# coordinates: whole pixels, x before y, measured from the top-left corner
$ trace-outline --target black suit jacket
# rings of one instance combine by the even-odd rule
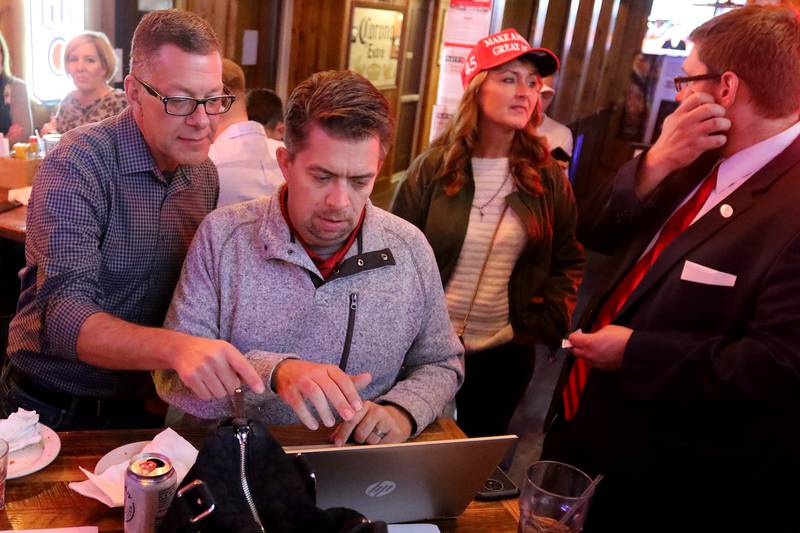
[[[570,422],[557,421],[547,438],[544,455],[580,465],[593,475],[601,472],[608,477],[596,496],[587,531],[613,531],[700,530],[734,531],[748,527],[772,527],[771,531],[800,531],[796,518],[778,510],[783,504],[792,507],[800,500],[800,138],[684,232],[664,250],[612,323],[633,329],[619,373],[591,370],[576,418]],[[667,178],[646,205],[639,204],[632,191],[638,160],[627,163],[600,196],[599,209],[581,211],[581,232],[588,247],[614,253],[605,288],[594,295],[579,323],[587,332],[612,290],[634,264],[664,222],[713,166],[713,160],[707,157]],[[684,506],[702,506],[701,514],[714,521],[685,523]],[[735,276],[707,276],[697,265]],[[710,283],[712,279],[727,278],[721,286]],[[642,528],[644,517],[656,518]],[[634,520],[631,508],[642,515]]]

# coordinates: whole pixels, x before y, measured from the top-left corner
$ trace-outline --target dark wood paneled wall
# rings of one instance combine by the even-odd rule
[[[295,86],[315,72],[331,69],[343,69],[346,65],[346,55],[348,39],[348,31],[347,24],[349,20],[352,2],[348,0],[302,0],[294,2],[290,59],[287,93],[291,93]]]
[[[512,0],[507,5],[503,22],[503,27],[514,27],[531,37],[539,21],[535,20],[536,14],[545,18],[540,45],[553,50],[562,62],[558,92],[549,114],[563,123],[572,123],[621,102],[629,78],[634,54],[640,50],[640,44],[644,34],[652,0],[542,0],[534,1]],[[537,7],[546,4],[546,13]]]
[[[554,102],[552,109],[552,115],[565,123],[572,123],[577,117],[577,111],[580,86],[583,78],[583,66],[592,56],[592,48],[587,49],[587,45],[593,25],[594,3],[602,0],[573,0],[569,14],[575,13],[574,18],[567,21],[567,30],[564,38],[560,57],[562,62],[561,71],[561,80],[558,91],[559,98]]]
[[[566,43],[566,35],[570,14],[574,14],[572,8],[572,4],[580,0],[550,0],[548,4],[545,20],[544,29],[540,45],[551,50],[560,58],[562,58]],[[536,21],[532,20],[528,21],[522,21],[504,20],[503,27],[509,27],[522,28],[527,26],[529,29],[535,25]],[[532,13],[535,17],[536,10]]]
[[[628,87],[634,55],[640,51],[652,0],[538,0],[526,10],[520,7],[506,11],[503,26],[526,30],[533,41],[536,27],[542,27],[540,43],[532,42],[553,50],[563,62],[555,100],[549,111],[552,118],[570,126],[580,144],[580,157],[573,161],[575,195],[591,195],[598,182],[608,178],[631,154],[631,146],[616,140],[625,93]],[[536,17],[545,17],[544,26]]]
[[[436,103],[440,66],[440,56],[442,31],[448,0],[431,0],[433,4],[431,7],[432,13],[431,30],[433,34],[428,41],[428,54],[429,60],[423,73],[425,77],[424,84],[426,88],[422,104],[422,119],[415,149],[418,154],[428,146],[432,120],[433,107]]]
[[[297,85],[315,72],[332,69],[345,69],[347,65],[347,54],[350,35],[350,21],[354,0],[295,0],[292,18],[292,43],[289,66],[287,93],[291,92]],[[356,5],[368,7],[383,7],[390,6],[400,8],[408,19],[408,0],[378,0],[376,1],[358,1]],[[394,152],[390,150],[375,189],[380,190],[388,187],[388,179],[393,171]],[[395,116],[399,114],[399,88],[382,90]],[[405,57],[408,44],[404,34],[401,39],[402,47],[401,57]],[[403,76],[401,60],[398,74],[398,88]],[[408,25],[404,22],[404,28]]]
[[[599,90],[600,82],[608,65],[606,61],[611,43],[611,36],[615,27],[620,0],[603,0],[596,23],[594,33],[594,39],[590,46],[593,53],[585,61],[584,68],[579,82],[578,99],[579,106],[574,110],[576,116],[585,116],[594,112],[605,99],[605,95],[601,94]]]
[[[281,8],[282,4],[281,0],[175,0],[176,7],[192,11],[204,17],[215,29],[223,47],[223,55],[241,64],[243,36],[245,30],[258,30],[258,48],[257,63],[253,65],[243,65],[248,87],[258,87],[275,88],[277,69]],[[297,5],[305,2],[296,2]]]

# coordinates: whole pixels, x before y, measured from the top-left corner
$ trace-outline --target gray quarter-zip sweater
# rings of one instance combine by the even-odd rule
[[[413,417],[418,434],[438,416],[463,382],[463,349],[451,327],[436,261],[424,235],[413,225],[368,203],[361,233],[334,274],[324,281],[301,244],[293,239],[280,207],[277,195],[217,209],[202,222],[189,251],[164,326],[193,335],[226,340],[239,349],[263,376],[268,392],[260,396],[247,392],[248,417],[259,418],[269,424],[299,423],[293,411],[269,388],[274,367],[287,357],[340,366],[350,375],[369,371],[374,379],[361,393],[363,399],[399,405]],[[233,408],[229,399],[203,401],[186,388],[174,371],[156,371],[154,377],[159,395],[166,401],[201,419],[230,416]]]

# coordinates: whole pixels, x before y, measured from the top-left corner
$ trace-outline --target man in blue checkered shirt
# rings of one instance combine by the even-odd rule
[[[124,81],[130,108],[113,118],[69,132],[41,165],[29,204],[25,267],[20,273],[22,288],[16,315],[10,325],[8,356],[0,380],[0,406],[5,417],[20,407],[37,410],[43,423],[59,430],[93,428],[161,426],[164,416],[158,412],[149,369],[175,369],[183,382],[201,398],[223,398],[244,382],[256,392],[265,390],[261,378],[238,350],[224,341],[199,338],[160,328],[194,232],[206,214],[214,208],[218,194],[217,172],[207,155],[218,114],[226,112],[234,100],[222,86],[220,45],[210,25],[197,15],[177,10],[151,12],[142,19],[133,36],[130,73]]]

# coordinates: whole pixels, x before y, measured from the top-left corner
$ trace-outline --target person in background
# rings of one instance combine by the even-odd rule
[[[540,91],[540,97],[542,104],[542,121],[537,128],[537,133],[545,137],[548,143],[551,154],[561,167],[567,171],[573,151],[573,136],[571,130],[566,126],[556,121],[546,114],[555,97],[556,75],[552,75],[542,79],[542,87]]]
[[[17,142],[26,142],[32,131],[32,118],[29,98],[25,84],[22,80],[13,76],[10,69],[10,59],[8,46],[1,32],[0,34],[0,132],[9,139],[10,146]]]
[[[247,111],[249,118],[262,124],[268,137],[279,141],[283,141],[285,129],[283,114],[283,105],[281,99],[274,91],[267,89],[251,89],[247,95]]]
[[[541,342],[555,349],[567,330],[583,268],[583,250],[575,239],[576,207],[571,188],[562,170],[551,158],[543,138],[537,136],[536,127],[541,120],[540,79],[558,70],[558,60],[548,49],[534,49],[513,29],[481,39],[469,55],[461,74],[465,90],[458,109],[446,131],[411,165],[394,201],[391,211],[422,229],[432,246],[445,290],[450,318],[465,345],[466,380],[456,399],[458,424],[471,437],[506,433],[510,419],[529,382],[534,369],[534,345]]]
[[[152,11],[141,18],[132,38],[130,75],[124,81],[130,106],[112,118],[67,132],[40,165],[28,207],[25,269],[20,272],[21,291],[16,314],[10,326],[8,356],[0,378],[0,415],[7,416],[19,407],[37,411],[41,422],[57,430],[162,426],[165,413],[156,411],[157,400],[149,370],[171,368],[201,397],[225,397],[245,382],[251,389],[264,391],[263,381],[239,351],[226,342],[193,337],[161,328],[187,249],[201,220],[216,206],[218,191],[217,171],[207,155],[217,116],[228,110],[234,97],[224,94],[219,41],[210,25],[196,14],[181,10]]]
[[[236,98],[230,110],[220,117],[215,139],[209,150],[209,156],[219,171],[220,192],[217,207],[273,194],[284,181],[275,154],[277,149],[284,146],[282,142],[267,137],[264,127],[258,122],[249,120],[245,100],[245,90],[246,84],[244,72],[239,65],[228,59],[223,59],[222,79],[227,91]]]
[[[666,31],[666,38],[662,45],[661,49],[685,51],[687,47],[687,42],[681,37],[686,34],[683,31],[681,25],[674,24]]]
[[[587,247],[613,256],[598,277],[606,282],[593,295],[577,324],[582,330],[569,335],[574,364],[567,366],[562,388],[557,389],[561,410],[547,433],[542,457],[575,465],[591,476],[604,475],[591,504],[584,532],[782,532],[799,531],[795,509],[800,490],[800,248],[800,12],[794,7],[747,5],[711,19],[692,32],[693,49],[683,63],[684,75],[675,78],[679,108],[665,119],[663,131],[651,148],[625,165],[596,194],[593,205],[580,207],[579,234]]]
[[[203,221],[188,255],[164,325],[185,333],[228,341],[245,353],[270,389],[265,396],[247,393],[248,415],[272,424],[304,423],[310,429],[338,424],[330,439],[339,446],[352,439],[371,444],[400,442],[423,431],[451,401],[463,378],[462,348],[450,325],[432,250],[421,233],[412,225],[370,204],[369,197],[392,140],[393,121],[386,98],[363,76],[347,71],[318,72],[297,86],[288,101],[286,147],[278,149],[278,160],[287,182],[275,195],[218,209]],[[233,414],[230,400],[203,400],[189,390],[173,371],[155,372],[158,392],[166,401],[200,418],[218,418]]]
[[[109,117],[116,115],[128,105],[125,92],[119,89],[112,88],[109,84],[113,78],[117,67],[116,55],[112,46],[104,33],[88,31],[78,35],[68,42],[64,51],[64,62],[66,73],[72,80],[76,88],[68,94],[60,103],[56,117],[43,127],[43,133],[64,133],[85,124],[97,122]]]

